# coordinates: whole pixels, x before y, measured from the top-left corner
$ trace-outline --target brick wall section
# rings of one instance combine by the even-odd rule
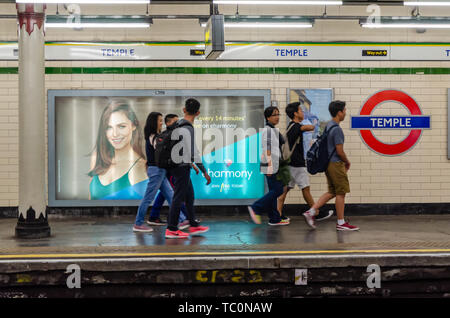
[[[287,101],[286,88],[334,88],[335,99],[347,101],[348,116],[342,125],[346,137],[345,150],[352,164],[349,174],[351,189],[351,193],[347,199],[347,203],[435,203],[448,202],[450,198],[450,164],[447,158],[447,88],[450,88],[450,75],[425,75],[395,74],[386,75],[350,74],[125,74],[46,74],[46,89],[271,89],[272,99],[277,101],[281,109],[280,129],[284,130],[286,119],[284,108]],[[372,94],[386,88],[400,89],[411,95],[419,104],[424,114],[431,115],[432,129],[424,131],[419,143],[409,152],[401,156],[393,157],[380,156],[369,149],[362,141],[357,131],[350,129],[350,115],[357,115],[363,102]],[[18,206],[18,74],[0,74],[0,207]],[[47,67],[256,67],[377,67],[390,68],[409,67],[450,68],[450,62],[270,62],[266,61],[220,62],[149,62],[47,62]],[[311,177],[311,188],[313,196],[316,200],[327,188],[324,175]],[[375,134],[381,140],[387,142],[399,142],[406,133],[396,131],[387,131]],[[389,104],[376,112],[380,115],[407,114],[399,105]],[[301,192],[297,189],[289,193],[287,203],[304,203]],[[0,67],[17,67],[17,62],[0,62]]]

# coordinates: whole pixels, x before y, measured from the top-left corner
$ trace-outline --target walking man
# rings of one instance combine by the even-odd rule
[[[351,165],[344,151],[344,134],[340,124],[346,118],[346,103],[342,101],[332,101],[329,106],[329,111],[333,119],[327,124],[326,129],[330,131],[327,138],[328,153],[331,158],[325,173],[328,185],[328,191],[322,195],[316,203],[307,211],[303,215],[307,224],[315,229],[315,217],[319,212],[319,208],[326,204],[331,199],[336,198],[335,203],[337,215],[337,222],[336,229],[340,231],[352,231],[359,230],[359,228],[348,223],[344,219],[345,199],[345,195],[350,192],[350,188],[347,173]]]
[[[297,185],[301,189],[303,197],[308,206],[311,208],[315,203],[310,191],[310,184],[309,175],[306,168],[305,159],[306,155],[305,152],[309,149],[310,143],[310,139],[308,142],[308,147],[305,146],[305,136],[307,136],[311,139],[312,132],[316,127],[307,120],[305,121],[303,109],[300,102],[294,102],[287,105],[286,112],[291,121],[288,125],[286,134],[289,147],[292,152],[290,159],[289,168],[291,176],[291,181],[282,195],[278,199],[278,210],[282,219],[290,219],[284,215],[283,208],[287,193]],[[327,219],[333,215],[333,210],[328,211],[320,214],[314,219],[317,221],[321,221]]]
[[[200,113],[200,104],[195,98],[189,98],[185,103],[185,107],[183,108],[184,118],[178,121],[179,128],[176,128],[178,135],[182,138],[176,152],[172,151],[172,155],[175,153],[181,155],[181,162],[175,167],[170,169],[169,173],[174,179],[174,193],[172,203],[169,211],[168,226],[165,233],[165,238],[186,238],[190,235],[198,235],[208,231],[209,227],[199,225],[195,218],[194,203],[194,191],[190,176],[191,165],[194,163],[202,172],[207,181],[208,186],[211,182],[211,178],[201,162],[201,158],[195,145],[195,140],[193,124],[195,119]],[[179,214],[183,201],[185,204],[187,216],[190,224],[189,233],[185,233],[178,229]],[[179,158],[174,162],[180,161]]]

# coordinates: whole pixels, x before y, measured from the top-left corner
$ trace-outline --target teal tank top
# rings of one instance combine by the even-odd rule
[[[118,179],[114,181],[107,185],[103,185],[100,181],[98,175],[94,176],[90,184],[90,188],[91,200],[138,200],[142,198],[142,196],[135,187],[130,184],[129,179],[129,173],[131,170],[139,160],[141,158],[138,158],[126,173]],[[149,182],[145,180],[142,182]],[[136,185],[139,185],[141,182]]]

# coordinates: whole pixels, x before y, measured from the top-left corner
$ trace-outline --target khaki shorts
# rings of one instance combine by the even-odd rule
[[[334,195],[344,195],[350,192],[350,188],[347,174],[344,162],[340,161],[338,162],[330,162],[327,169],[325,173],[327,178],[328,188],[328,192]]]

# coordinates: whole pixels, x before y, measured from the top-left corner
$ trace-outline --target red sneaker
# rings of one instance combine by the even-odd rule
[[[133,231],[136,232],[152,232],[153,230],[153,229],[144,224],[142,225],[134,225],[133,227]]]
[[[166,229],[165,236],[165,238],[188,238],[189,236],[189,234],[181,231],[179,230],[175,231],[171,231],[168,229]]]
[[[192,225],[189,229],[189,233],[192,235],[196,235],[204,233],[209,231],[209,227],[205,226],[200,226],[200,225],[196,227],[192,227]]]
[[[346,222],[347,223],[341,224],[343,225],[336,224],[336,230],[341,231],[354,231],[359,230],[359,228],[355,226],[353,226]]]

